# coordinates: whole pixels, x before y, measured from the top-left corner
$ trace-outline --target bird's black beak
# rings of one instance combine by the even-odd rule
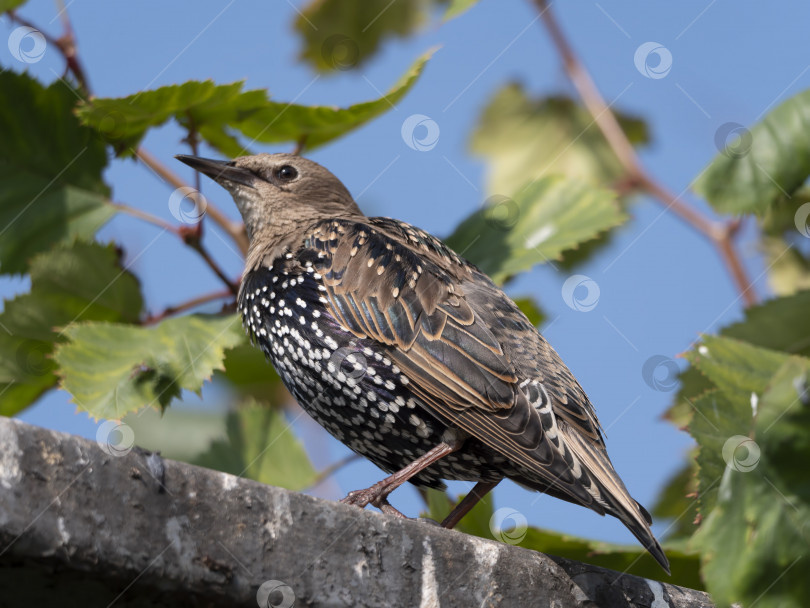
[[[252,188],[257,178],[254,174],[246,169],[235,166],[232,161],[226,161],[210,159],[188,155],[175,155],[175,158],[216,181],[219,183],[224,180],[244,185]]]

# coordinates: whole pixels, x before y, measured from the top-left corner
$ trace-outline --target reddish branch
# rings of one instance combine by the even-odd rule
[[[546,0],[533,0],[540,14],[569,77],[591,115],[627,174],[624,181],[656,198],[663,205],[712,242],[717,249],[746,305],[750,306],[756,303],[757,299],[753,286],[734,246],[734,238],[739,226],[738,220],[716,222],[705,216],[697,210],[681,201],[644,169],[635,150],[622,129],[615,115],[605,102],[587,71],[579,60],[560,28]]]
[[[147,317],[143,322],[144,325],[150,325],[155,324],[171,316],[194,309],[204,304],[221,299],[229,298],[233,295],[230,290],[226,289],[202,295],[177,305],[168,307],[160,313]]]

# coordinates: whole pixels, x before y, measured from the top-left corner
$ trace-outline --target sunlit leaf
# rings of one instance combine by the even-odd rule
[[[529,181],[551,175],[561,174],[600,186],[611,187],[625,174],[622,167],[593,120],[589,112],[569,98],[557,97],[530,98],[520,84],[510,84],[498,91],[484,111],[470,142],[471,150],[487,160],[487,190],[491,195],[513,196]],[[646,143],[648,137],[645,124],[641,120],[619,115],[620,122],[631,141],[636,144]]]
[[[419,58],[406,73],[382,98],[341,108],[330,106],[306,106],[290,103],[270,101],[265,90],[242,91],[243,83],[218,85],[210,81],[191,81],[178,85],[166,86],[121,98],[100,98],[79,107],[78,114],[83,121],[105,135],[120,154],[132,154],[149,129],[160,126],[173,119],[186,129],[194,129],[203,139],[229,157],[249,154],[249,147],[254,143],[304,142],[307,148],[317,147],[351,131],[392,108],[413,86],[429,58],[429,53]]]
[[[31,291],[4,302],[4,309],[0,316],[0,414],[10,416],[31,404],[39,395],[56,384],[55,365],[50,357],[55,342],[61,340],[61,329],[73,323],[87,320],[133,322],[137,320],[143,305],[138,282],[134,276],[121,267],[118,252],[111,246],[79,242],[69,246],[61,246],[35,257],[31,264]]]
[[[58,347],[55,354],[62,387],[68,391],[79,408],[98,418],[118,418],[147,406],[164,408],[185,389],[198,392],[215,369],[221,368],[225,350],[242,342],[243,334],[238,316],[216,317],[195,315],[169,319],[154,327],[144,327],[105,323],[84,323],[71,325],[65,332],[70,341]]]
[[[107,163],[104,144],[94,131],[80,125],[73,112],[77,96],[62,82],[57,82],[46,88],[27,75],[4,70],[0,75],[0,189],[0,273],[24,273],[32,257],[60,243],[69,243],[77,239],[91,239],[95,233],[116,211],[107,201],[108,189],[102,179],[102,172]]]
[[[612,192],[596,188],[585,183],[557,176],[550,176],[526,184],[513,198],[493,197],[488,205],[474,213],[460,224],[448,240],[448,244],[491,276],[497,283],[540,263],[555,259],[565,250],[572,248],[623,222],[627,216],[619,207]]]

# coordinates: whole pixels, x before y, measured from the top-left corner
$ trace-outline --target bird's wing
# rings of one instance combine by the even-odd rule
[[[609,460],[593,408],[581,388],[562,361],[510,299],[484,275],[456,255],[439,240],[412,226],[385,218],[371,218],[363,222],[333,220],[320,225],[308,242],[317,251],[327,306],[340,324],[359,338],[371,338],[390,347],[387,353],[413,391],[434,415],[472,435],[509,459],[535,487],[603,514],[618,516],[665,568],[667,560],[650,531],[650,517],[630,495]]]
[[[466,288],[481,274],[432,236],[406,224],[383,218],[372,218],[365,222],[334,220],[322,223],[312,234],[308,244],[319,252],[319,267],[325,289],[325,299],[334,317],[349,331],[361,338],[371,338],[391,347],[388,353],[414,391],[433,414],[465,430],[542,480],[558,494],[604,514],[606,505],[601,493],[572,450],[566,450],[556,429],[556,411],[528,401],[526,383],[521,387],[521,374],[490,325],[502,323],[496,332],[512,331],[508,321],[515,313],[525,319],[510,300],[490,283],[503,300],[485,300],[486,293]],[[570,400],[566,405],[575,421],[590,421]],[[501,318],[496,314],[499,307],[511,305],[510,315]],[[593,423],[586,424],[584,436],[592,441]],[[604,448],[597,431],[596,447]],[[579,425],[569,425],[577,432]]]

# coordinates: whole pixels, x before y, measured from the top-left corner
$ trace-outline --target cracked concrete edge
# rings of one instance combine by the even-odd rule
[[[166,460],[163,486],[152,476],[148,453],[136,449],[123,456],[110,456],[95,442],[0,417],[0,595],[10,607],[59,597],[60,605],[165,606],[252,606],[258,599],[274,606],[346,606],[417,606],[427,608],[503,606],[709,608],[713,605],[706,593],[661,583],[486,540],[425,524],[360,510],[183,463]]]

